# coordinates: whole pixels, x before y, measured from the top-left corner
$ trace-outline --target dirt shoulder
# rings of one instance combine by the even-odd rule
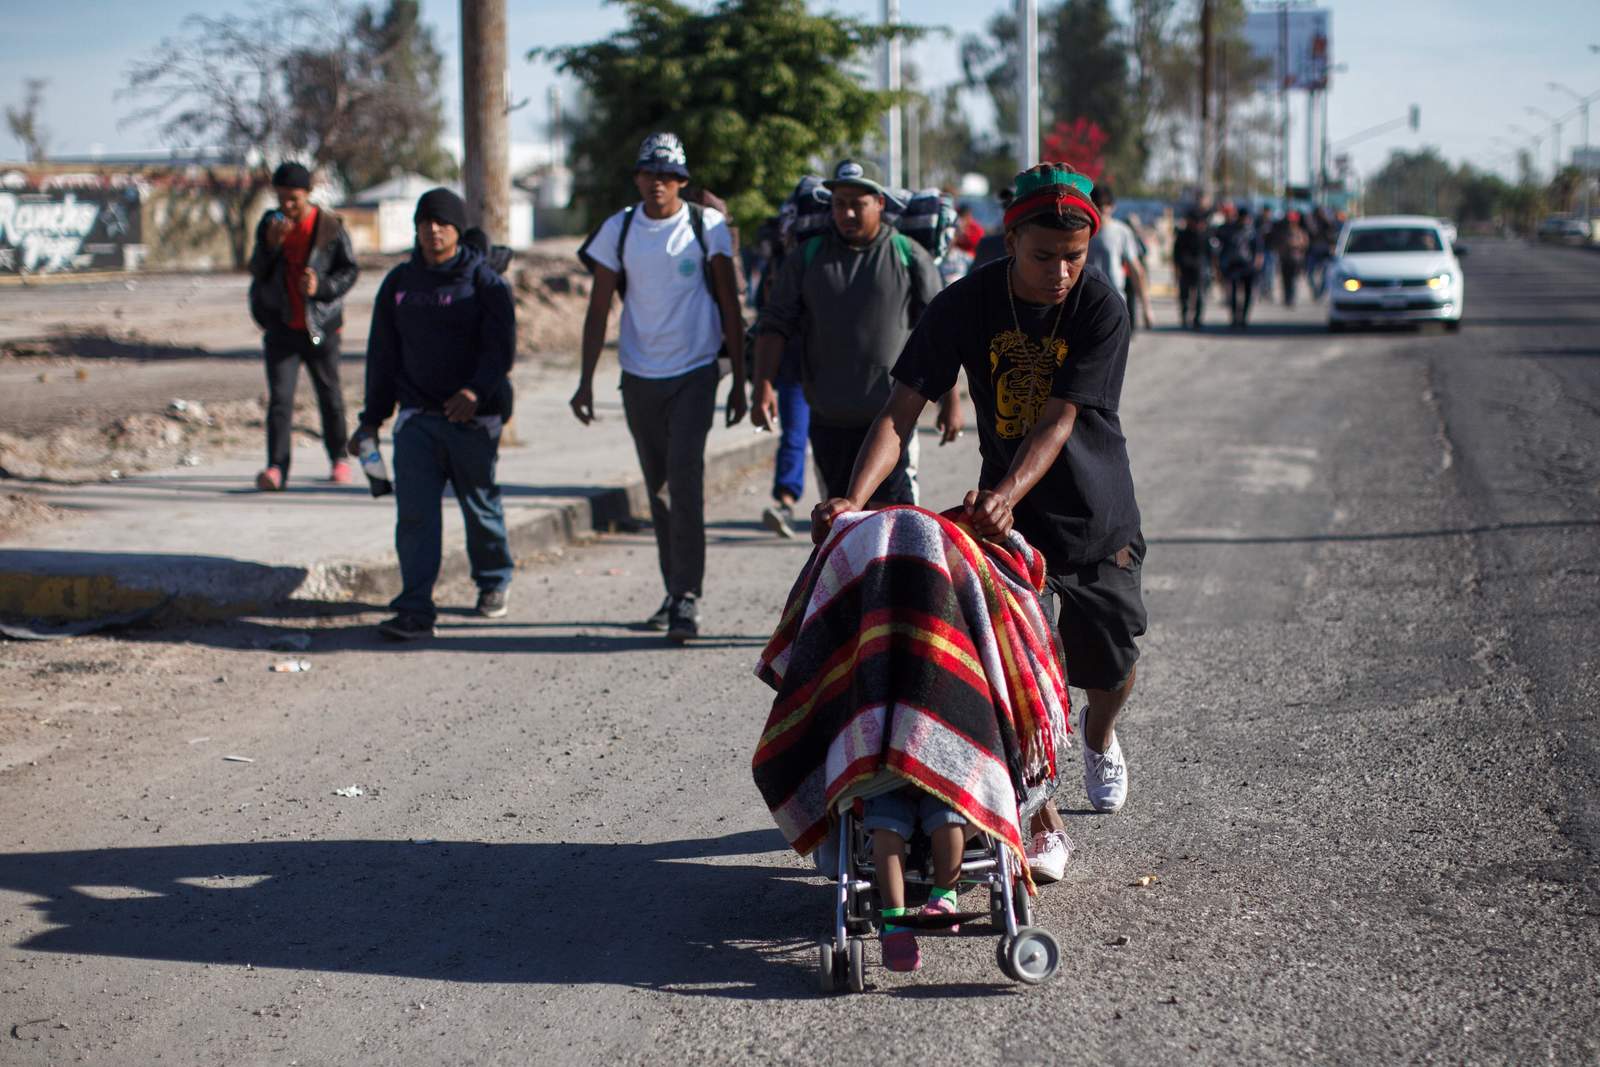
[[[11,288],[0,295],[0,478],[59,484],[111,480],[136,472],[205,464],[214,454],[258,447],[264,432],[266,386],[261,365],[259,331],[244,308],[248,279],[240,274],[198,275],[165,274],[63,287]],[[576,366],[590,285],[575,256],[576,239],[557,239],[517,256],[509,273],[518,301],[518,378]],[[360,409],[362,368],[373,297],[388,264],[371,264],[347,300],[342,366],[347,408],[353,414]],[[296,398],[296,435],[309,442],[319,439],[319,422],[310,383],[302,383]],[[14,522],[28,521],[20,509]]]

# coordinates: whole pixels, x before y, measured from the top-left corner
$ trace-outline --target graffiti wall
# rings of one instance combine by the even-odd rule
[[[99,180],[76,182],[55,179],[45,182],[19,182],[15,173],[0,180],[0,273],[46,273],[137,269],[145,253],[141,232],[141,189],[136,183],[110,183]]]

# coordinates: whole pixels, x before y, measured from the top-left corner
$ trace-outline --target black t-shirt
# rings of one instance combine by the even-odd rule
[[[1080,406],[1068,443],[1042,480],[1013,508],[1017,530],[1043,553],[1053,574],[1105,559],[1133,540],[1141,527],[1129,462],[1117,410],[1127,361],[1129,328],[1125,302],[1098,269],[1086,268],[1062,305],[1038,306],[1015,300],[1016,322],[1010,309],[1008,257],[975,270],[940,293],[928,308],[891,373],[895,379],[933,401],[955,386],[958,370],[964,366],[976,411],[983,463],[979,486],[990,489],[1004,479],[1020,446],[1050,398],[1066,399]],[[1049,352],[1045,344],[1059,313],[1060,324]]]

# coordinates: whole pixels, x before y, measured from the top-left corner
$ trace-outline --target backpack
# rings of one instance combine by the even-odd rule
[[[919,191],[897,190],[887,198],[885,216],[900,233],[922,245],[938,264],[943,260],[953,243],[956,231],[956,209],[953,199],[933,186]]]
[[[695,203],[686,201],[691,229],[702,254],[703,266],[703,279],[715,304],[716,294],[710,274],[710,256],[704,236],[704,207]],[[626,238],[638,205],[631,205],[623,210],[621,225],[616,247],[617,274],[616,295],[626,297],[626,274],[623,255]],[[600,265],[588,251],[605,223],[601,223],[585,240],[576,254],[591,276]]]
[[[1225,227],[1217,234],[1221,240],[1220,261],[1223,271],[1227,273],[1240,273],[1252,269],[1255,261],[1255,235],[1249,227],[1241,223],[1233,223],[1231,229]]]
[[[812,238],[824,234],[831,225],[831,191],[822,185],[824,179],[815,175],[808,175],[801,178],[792,192],[780,207],[779,222],[780,233],[788,247],[800,247]]]

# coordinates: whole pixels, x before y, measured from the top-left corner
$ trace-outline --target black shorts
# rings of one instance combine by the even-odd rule
[[[1139,656],[1136,639],[1146,632],[1147,616],[1141,593],[1141,573],[1146,547],[1142,534],[1137,534],[1126,548],[1126,566],[1119,564],[1116,556],[1060,574],[1046,575],[1045,611],[1059,610],[1058,626],[1069,684],[1082,689],[1111,690],[1119,688],[1131,672]]]
[[[814,459],[822,486],[824,499],[841,496],[847,492],[857,456],[865,442],[870,428],[837,427],[820,424],[813,418],[809,426],[809,436]],[[870,497],[871,502],[883,504],[915,504],[912,484],[908,471],[909,460],[907,450],[903,449],[894,468]]]

